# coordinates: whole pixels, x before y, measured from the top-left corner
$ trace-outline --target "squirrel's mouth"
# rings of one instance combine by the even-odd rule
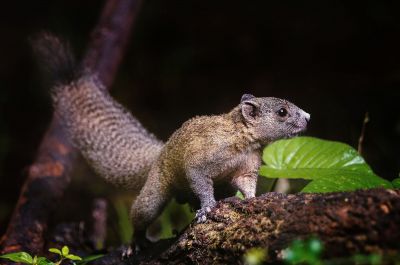
[[[304,132],[306,131],[307,127],[307,125],[297,126],[299,125],[291,124],[292,125],[291,132],[287,134],[288,135],[284,138],[290,138],[298,136]]]
[[[290,133],[287,135],[286,135],[285,139],[287,139],[299,136],[301,133],[302,132],[297,132],[299,133]]]

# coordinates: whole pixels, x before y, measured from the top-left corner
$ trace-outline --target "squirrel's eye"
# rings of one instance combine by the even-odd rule
[[[288,113],[286,109],[284,108],[280,108],[277,112],[277,114],[281,117],[285,117]]]

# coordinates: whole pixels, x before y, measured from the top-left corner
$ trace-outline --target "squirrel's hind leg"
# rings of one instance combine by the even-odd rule
[[[136,251],[147,246],[150,242],[146,237],[146,229],[160,214],[165,206],[169,201],[171,197],[170,190],[161,179],[161,175],[158,168],[154,166],[149,173],[149,176],[144,186],[131,207],[131,218],[134,229],[134,240]]]

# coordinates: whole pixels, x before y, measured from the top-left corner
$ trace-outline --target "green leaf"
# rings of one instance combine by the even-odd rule
[[[82,258],[76,255],[70,254],[69,254],[65,256],[66,258],[71,260],[78,261],[82,260]]]
[[[68,246],[63,246],[61,250],[62,254],[63,257],[64,255],[64,257],[68,255],[69,254],[69,250]]]
[[[50,248],[48,251],[52,253],[59,254],[61,257],[62,255],[62,253],[59,249],[55,248]]]
[[[391,188],[392,186],[389,182],[374,175],[366,175],[365,173],[353,172],[351,174],[345,175],[346,174],[340,175],[322,176],[306,185],[301,192],[323,192],[346,191],[353,191],[359,189],[366,189],[380,187],[387,188]]]
[[[88,256],[83,258],[82,261],[78,262],[79,265],[83,265],[87,263],[100,258],[104,256],[104,254],[96,254],[98,255],[94,255]]]
[[[311,238],[306,240],[302,240],[298,239],[293,241],[288,248],[283,251],[283,258],[287,263],[292,264],[323,264],[320,258],[323,250],[323,246],[322,242],[318,239],[314,238]]]
[[[244,254],[243,258],[246,265],[259,265],[264,263],[267,259],[267,253],[265,249],[259,248],[251,248]]]
[[[11,253],[5,254],[0,256],[0,258],[8,259],[12,261],[17,262],[28,264],[32,264],[33,263],[33,259],[31,255],[29,253],[23,252],[14,252],[16,253]]]
[[[352,260],[354,263],[355,264],[364,264],[377,265],[384,264],[383,261],[383,257],[382,255],[373,253],[368,255],[358,254],[352,256]]]
[[[162,239],[170,238],[174,236],[174,231],[180,231],[186,227],[193,219],[193,214],[188,204],[180,204],[175,200],[171,200],[162,213],[156,221],[160,223],[162,228],[160,232],[159,237]],[[180,216],[179,221],[176,220],[175,216]]]
[[[56,264],[46,258],[44,257],[38,257],[37,260],[37,265],[54,265]]]
[[[129,214],[129,206],[126,205],[123,200],[119,198],[113,201],[115,210],[117,214],[118,226],[119,240],[124,244],[129,244],[132,238],[133,231],[132,222],[130,221]]]
[[[323,244],[322,243],[319,239],[313,238],[311,238],[308,243],[308,245],[310,252],[315,254],[318,255],[322,252],[323,248]]]
[[[260,167],[260,175],[270,178],[299,178],[311,180],[312,181],[301,191],[306,192],[321,192],[350,191],[360,189],[380,187],[389,188],[393,187],[391,183],[377,176],[355,149],[346,144],[309,137],[298,137],[290,139],[277,141],[266,147],[263,153],[263,160],[266,165]]]
[[[400,178],[395,178],[397,179],[392,180],[392,184],[394,188],[400,188]]]
[[[239,191],[237,191],[235,196],[242,200],[244,200],[244,195]]]

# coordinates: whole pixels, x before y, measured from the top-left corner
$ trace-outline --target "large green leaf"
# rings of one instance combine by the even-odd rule
[[[15,262],[23,263],[27,264],[31,264],[33,263],[33,259],[31,255],[29,253],[23,252],[14,252],[16,253],[12,253],[1,255],[0,258],[3,258],[8,259]]]
[[[299,178],[311,180],[312,181],[301,191],[306,192],[319,192],[348,191],[367,188],[382,187],[388,188],[393,187],[391,183],[377,176],[366,163],[356,150],[346,144],[309,137],[298,137],[290,139],[277,141],[266,147],[263,153],[263,160],[265,165],[260,168],[260,175],[270,178]]]

